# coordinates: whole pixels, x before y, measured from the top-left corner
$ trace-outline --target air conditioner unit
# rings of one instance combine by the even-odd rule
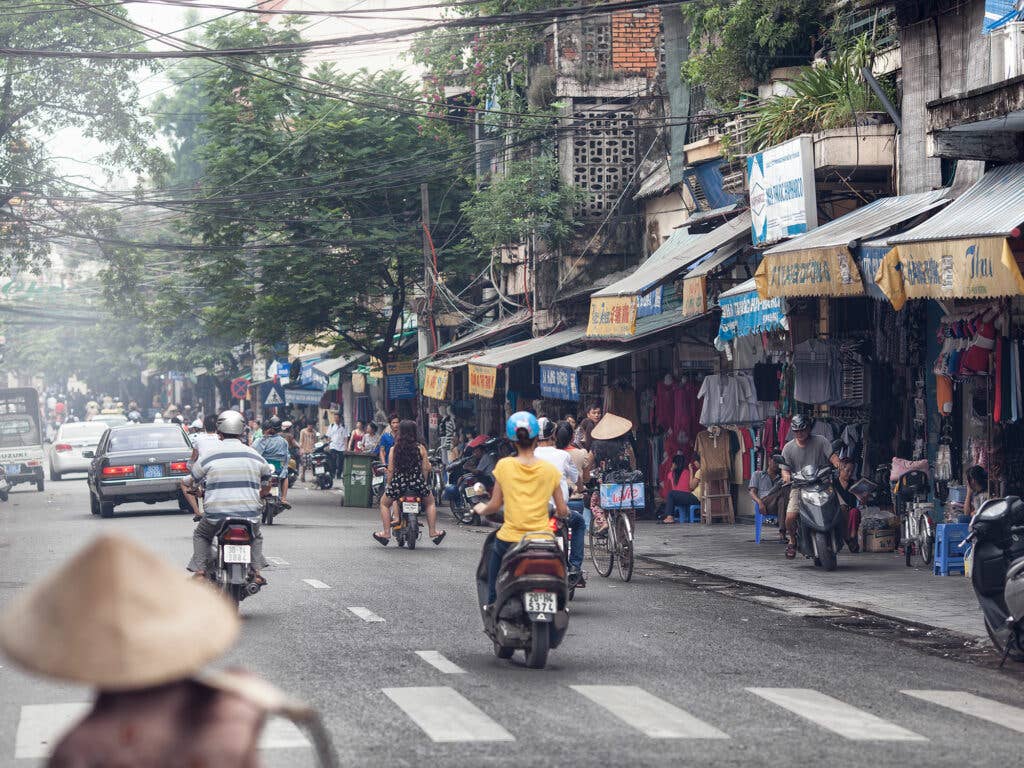
[[[1024,22],[1014,21],[992,31],[989,36],[990,42],[990,82],[995,84],[1024,74]]]

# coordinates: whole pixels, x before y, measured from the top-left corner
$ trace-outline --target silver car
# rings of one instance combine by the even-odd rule
[[[49,463],[49,480],[54,481],[60,480],[63,474],[74,472],[88,472],[92,460],[84,456],[84,452],[95,452],[100,440],[109,427],[107,424],[94,422],[74,422],[61,425],[57,432],[50,450]]]
[[[181,511],[192,513],[191,508],[180,487],[181,480],[189,473],[188,463],[192,453],[192,447],[184,431],[177,424],[127,424],[109,428],[102,437],[94,455],[90,451],[85,455],[92,460],[88,476],[91,512],[104,517],[112,517],[115,505],[136,502],[154,503],[176,500]]]

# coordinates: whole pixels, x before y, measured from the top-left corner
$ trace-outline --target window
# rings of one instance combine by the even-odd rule
[[[108,452],[136,451],[183,448],[187,450],[190,446],[182,430],[176,426],[169,428],[134,428],[112,431],[109,438]]]
[[[39,433],[35,421],[27,416],[14,414],[1,414],[0,419],[0,447],[6,448],[40,445]]]
[[[98,439],[105,433],[108,428],[107,424],[95,422],[81,422],[79,423],[71,423],[62,425],[59,432],[58,440],[77,439]]]

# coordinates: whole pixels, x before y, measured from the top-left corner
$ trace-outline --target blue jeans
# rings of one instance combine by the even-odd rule
[[[569,557],[569,565],[571,569],[576,570],[581,569],[584,558],[584,543],[587,527],[586,519],[581,512],[571,509],[567,523],[571,533],[571,541]]]
[[[502,560],[509,548],[513,546],[513,542],[508,542],[495,538],[493,542],[488,568],[488,604],[493,604],[496,600],[496,580],[501,566]]]
[[[587,509],[583,500],[579,499],[567,501],[567,504],[570,509],[583,515],[585,522],[585,530],[589,530],[591,523],[591,514],[589,509]]]

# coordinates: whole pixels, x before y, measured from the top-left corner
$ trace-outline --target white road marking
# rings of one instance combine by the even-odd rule
[[[279,566],[286,566],[290,564],[279,557],[266,556],[265,559],[274,565]]]
[[[651,738],[668,739],[729,739],[728,735],[669,703],[635,686],[577,685],[570,687],[624,722]]]
[[[38,759],[48,757],[63,735],[87,714],[91,708],[91,703],[64,703],[62,704],[32,705],[22,705],[15,738],[15,759]]]
[[[427,650],[429,651],[416,651],[417,655],[426,662],[441,672],[448,674],[456,674],[465,673],[465,670],[449,660],[437,651]]]
[[[514,737],[499,724],[485,714],[471,702],[450,687],[409,687],[383,689],[384,693],[435,742],[459,742],[514,741]]]
[[[312,579],[303,579],[304,582],[310,586],[316,589],[330,589],[331,587],[323,582],[318,580]]]
[[[902,693],[915,698],[936,704],[1004,727],[1024,734],[1024,710],[1016,707],[961,691],[937,690],[904,690]]]
[[[348,610],[360,618],[367,622],[383,622],[386,620],[364,607],[348,607]]]
[[[265,725],[259,741],[259,749],[307,748],[311,746],[309,741],[301,730],[291,721],[276,717],[268,720]]]
[[[926,738],[876,716],[812,689],[780,688],[748,688],[749,691],[791,712],[850,740],[859,741],[927,741]]]

